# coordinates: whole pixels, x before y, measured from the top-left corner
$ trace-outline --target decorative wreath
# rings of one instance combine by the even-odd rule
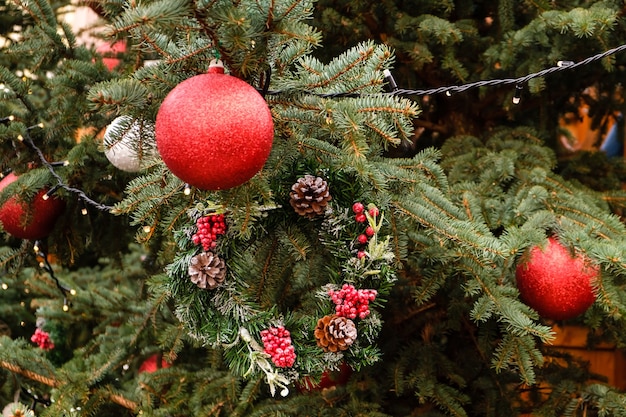
[[[305,383],[314,386],[326,372],[346,368],[359,369],[378,360],[380,353],[375,343],[382,326],[380,311],[395,280],[394,257],[389,246],[389,237],[380,235],[385,225],[384,214],[373,204],[354,203],[351,207],[334,207],[327,182],[319,176],[305,175],[292,186],[289,197],[290,206],[267,208],[256,235],[244,237],[229,233],[229,213],[224,207],[205,201],[188,212],[189,223],[175,233],[178,250],[175,259],[166,269],[170,290],[177,304],[176,315],[185,325],[191,336],[206,345],[223,349],[225,359],[232,371],[244,378],[263,373],[273,396],[278,388],[282,396],[289,395],[288,385]],[[290,225],[302,221],[300,230],[310,231],[310,235],[290,234]],[[279,258],[272,255],[280,251],[287,251],[289,255]],[[283,265],[271,264],[278,259],[282,259]],[[259,266],[258,258],[268,260]]]

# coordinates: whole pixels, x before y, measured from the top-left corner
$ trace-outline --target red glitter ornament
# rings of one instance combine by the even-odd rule
[[[190,185],[205,190],[221,190],[233,188],[246,182],[262,169],[270,153],[274,136],[272,116],[266,101],[252,86],[237,78],[223,73],[223,67],[212,65],[208,73],[194,76],[177,85],[167,96],[161,105],[156,118],[156,134],[157,148],[166,166],[179,178]]]
[[[536,310],[542,317],[555,320],[571,319],[583,313],[592,305],[596,298],[591,285],[600,273],[598,267],[591,264],[582,256],[573,257],[570,251],[566,248],[556,239],[551,237],[544,248],[536,246],[531,249],[528,259],[518,265],[516,269],[516,276],[517,284],[522,300],[529,306]]]
[[[54,196],[44,199],[44,195],[48,192],[48,189],[41,189],[34,197],[30,203],[21,199],[17,196],[10,197],[0,208],[0,221],[5,231],[17,238],[34,240],[43,238],[47,236],[51,233],[56,221],[63,211],[65,207],[64,201]],[[0,191],[13,182],[18,178],[15,174],[11,173],[0,181]]]

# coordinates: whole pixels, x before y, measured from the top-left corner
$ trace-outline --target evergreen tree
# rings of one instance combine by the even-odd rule
[[[620,217],[625,198],[618,185],[585,186],[573,170],[559,172],[555,146],[559,116],[578,92],[593,85],[600,95],[592,108],[601,115],[622,109],[617,87],[624,59],[616,53],[557,74],[528,79],[519,108],[511,104],[516,84],[502,83],[446,94],[393,90],[388,70],[403,88],[436,87],[500,78],[511,79],[552,67],[557,60],[579,61],[619,46],[624,35],[621,5],[616,2],[583,3],[449,2],[317,3],[309,1],[202,1],[88,2],[102,20],[101,41],[110,46],[107,52],[79,42],[72,27],[63,21],[66,4],[20,0],[3,5],[0,120],[1,169],[0,218],[6,240],[1,250],[0,394],[6,415],[25,415],[28,405],[36,415],[255,416],[377,416],[624,415],[625,394],[589,373],[585,365],[551,347],[554,323],[585,324],[592,342],[602,340],[624,346],[625,227]],[[570,267],[577,279],[591,277],[587,287],[578,281],[573,290],[559,274],[556,288],[528,296],[523,270],[541,248],[554,255],[553,237],[565,250],[557,262],[537,266],[544,270],[560,269],[569,255],[587,264]]]

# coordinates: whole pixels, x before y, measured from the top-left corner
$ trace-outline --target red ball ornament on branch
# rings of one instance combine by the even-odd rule
[[[159,357],[162,356],[158,354],[154,354],[147,358],[140,366],[138,372],[141,373],[146,372],[151,373],[156,371],[159,369],[168,368],[172,365],[164,359],[166,358],[161,357],[161,361],[159,366]]]
[[[205,190],[223,190],[238,186],[246,182],[262,169],[270,153],[274,136],[272,116],[266,101],[252,86],[237,78],[223,73],[223,66],[213,61],[208,73],[194,76],[177,85],[165,98],[159,109],[156,120],[156,134],[157,148],[164,162],[174,175],[190,185]]]
[[[36,193],[32,200],[26,201],[17,196],[10,197],[0,208],[0,221],[5,231],[17,238],[34,240],[45,238],[51,233],[58,218],[64,210],[66,202],[54,196],[50,196],[46,199],[46,194],[49,190],[45,188]],[[19,177],[10,172],[0,183],[0,192]]]
[[[333,371],[327,370],[323,372],[320,382],[316,384],[308,377],[306,377],[301,381],[296,384],[297,387],[300,393],[320,391],[326,389],[331,389],[338,386],[342,386],[347,384],[353,372],[351,368],[344,361],[340,366],[338,370]]]
[[[592,305],[596,298],[591,284],[599,276],[599,269],[582,256],[572,256],[571,252],[556,239],[551,237],[544,248],[537,246],[531,248],[527,258],[516,267],[516,281],[522,300],[529,306],[536,310],[542,317],[555,320],[564,320],[573,318],[583,313]]]
[[[122,40],[111,43],[105,43],[101,44],[96,48],[96,52],[100,54],[102,57],[103,64],[106,66],[109,71],[113,71],[121,62],[119,55],[126,52],[127,46],[125,40]]]

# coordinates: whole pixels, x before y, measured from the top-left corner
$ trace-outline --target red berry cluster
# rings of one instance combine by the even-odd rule
[[[37,344],[41,349],[48,350],[54,349],[55,346],[48,333],[44,331],[39,328],[37,328],[34,333],[31,337],[31,341]]]
[[[197,231],[192,237],[193,244],[199,245],[202,244],[204,250],[207,251],[216,247],[216,240],[219,235],[223,235],[226,231],[226,226],[224,218],[224,214],[215,214],[207,216],[201,217],[196,221]]]
[[[268,329],[261,331],[261,336],[264,347],[264,352],[270,355],[273,363],[279,367],[292,367],[296,358],[295,350],[291,342],[290,332],[282,326],[278,327],[271,327]]]
[[[361,202],[357,202],[353,204],[352,209],[355,214],[355,221],[359,223],[363,223],[367,222],[367,216],[365,213],[365,207]],[[368,243],[370,237],[372,237],[376,232],[374,228],[370,225],[368,225],[363,233],[358,236],[357,240],[360,244],[364,245]],[[379,211],[377,207],[372,204],[371,203],[368,207],[367,211],[370,216],[375,219],[379,215]],[[366,252],[360,249],[357,253],[358,258],[360,259],[366,256]]]
[[[357,290],[353,285],[347,284],[343,284],[342,288],[338,291],[336,291],[331,289],[327,292],[336,306],[336,315],[351,319],[355,319],[357,316],[362,319],[366,318],[370,313],[369,306],[369,302],[375,300],[378,291],[371,289],[361,289]]]

